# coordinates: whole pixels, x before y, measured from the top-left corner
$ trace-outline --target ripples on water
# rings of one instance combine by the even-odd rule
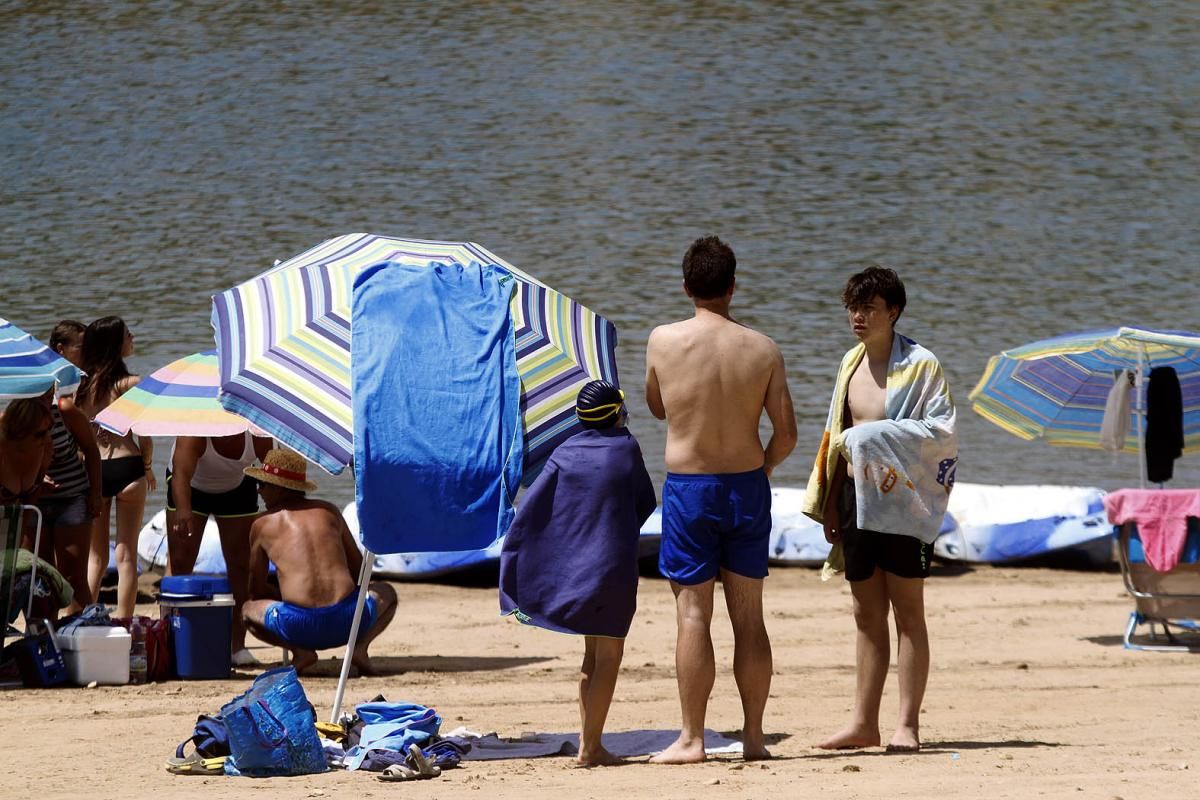
[[[1129,323],[1176,329],[1198,329],[1200,70],[1200,24],[1190,1],[1166,2],[882,3],[299,3],[192,5],[116,2],[93,8],[71,3],[6,4],[0,11],[3,164],[2,315],[44,335],[57,318],[124,314],[139,335],[135,367],[143,372],[211,344],[209,296],[331,236],[353,231],[477,241],[616,322],[621,335],[620,368],[627,387],[640,386],[645,338],[654,325],[690,313],[679,287],[678,260],[693,237],[714,231],[732,243],[740,259],[736,315],[778,340],[788,364],[801,432],[799,451],[777,471],[777,483],[802,486],[822,424],[837,358],[852,342],[837,298],[844,278],[868,260],[896,266],[908,284],[910,303],[900,327],[941,356],[960,402],[963,481],[1132,485],[1138,472],[1135,458],[1022,443],[968,411],[965,398],[992,352],[1060,332]],[[631,418],[655,477],[662,477],[663,429],[635,402]],[[1194,456],[1179,463],[1175,485],[1196,485],[1200,469]],[[327,480],[327,493],[343,503],[353,495],[348,479]]]

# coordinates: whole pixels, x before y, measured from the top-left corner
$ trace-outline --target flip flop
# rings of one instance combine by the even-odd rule
[[[191,775],[219,775],[224,774],[224,766],[227,756],[222,756],[210,758],[205,758],[194,752],[185,758],[169,758],[165,766],[166,770],[172,774]]]
[[[398,782],[416,780],[422,779],[422,775],[403,764],[394,764],[384,769],[378,776],[379,781],[392,782]]]
[[[414,743],[409,745],[407,762],[411,768],[415,769],[421,778],[433,778],[441,775],[441,770],[438,766],[431,764],[418,745]]]

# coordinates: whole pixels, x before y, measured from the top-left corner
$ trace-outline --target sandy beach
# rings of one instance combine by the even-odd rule
[[[255,671],[239,672],[233,680],[0,692],[4,736],[0,756],[8,787],[38,798],[320,797],[352,792],[357,796],[544,798],[580,797],[731,798],[818,796],[1024,798],[1037,796],[1091,798],[1194,798],[1199,761],[1192,746],[1200,715],[1197,655],[1126,652],[1119,639],[1131,604],[1116,572],[989,567],[967,570],[938,567],[926,588],[934,662],[922,718],[923,753],[890,755],[880,749],[829,754],[811,746],[843,722],[851,705],[853,642],[849,592],[843,582],[822,584],[815,569],[775,568],[766,585],[766,603],[776,669],[766,720],[775,760],[751,765],[726,755],[692,767],[647,765],[645,757],[612,769],[579,769],[567,757],[467,763],[435,780],[395,785],[364,772],[267,779],[174,776],[162,767],[177,742],[189,735],[198,712],[212,713],[247,686]],[[572,732],[577,725],[575,681],[581,645],[576,640],[496,618],[495,588],[400,583],[401,613],[373,649],[381,677],[351,679],[346,702],[361,702],[377,694],[432,706],[444,717],[443,733],[458,726],[515,737],[530,731]],[[669,585],[661,579],[645,578],[607,730],[666,729],[679,724],[673,674],[674,622]],[[713,631],[718,654],[717,683],[709,709],[709,728],[735,735],[741,718],[731,672],[732,636],[719,600]],[[330,713],[339,663],[328,651],[303,686],[324,719]],[[884,740],[897,709],[894,674],[884,692]],[[279,651],[259,646],[259,658],[277,658]],[[138,613],[157,613],[148,602]]]

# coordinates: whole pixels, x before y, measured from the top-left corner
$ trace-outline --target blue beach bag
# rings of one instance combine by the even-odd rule
[[[315,727],[315,713],[299,681],[294,667],[290,666],[267,671],[255,679],[249,690],[222,707],[220,714],[226,725],[231,755],[225,762],[225,774],[258,777],[299,775],[325,772],[328,768],[326,758]]]

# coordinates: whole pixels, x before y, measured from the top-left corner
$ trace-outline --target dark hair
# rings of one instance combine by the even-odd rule
[[[5,439],[13,441],[28,437],[33,434],[38,423],[44,419],[48,422],[52,420],[50,410],[40,398],[25,398],[11,401],[5,409],[3,415],[0,419],[0,435]]]
[[[897,320],[906,306],[906,294],[904,284],[894,270],[876,265],[872,265],[850,277],[847,282],[842,294],[842,302],[847,309],[868,305],[876,295],[881,297],[889,309],[898,309]]]
[[[725,295],[733,284],[736,267],[736,258],[731,248],[716,236],[709,236],[696,239],[688,249],[683,259],[682,266],[685,287],[694,298],[705,300],[717,299]]]
[[[130,374],[123,360],[124,343],[127,327],[119,316],[107,316],[96,320],[85,328],[82,354],[83,370],[86,374],[78,391],[78,397],[94,405],[107,401],[116,385]]]
[[[606,381],[596,380],[588,383],[581,388],[577,396],[576,409],[577,418],[584,427],[590,429],[603,429],[610,428],[618,422],[623,401],[623,394],[617,387]]]
[[[76,320],[65,319],[58,322],[50,334],[48,342],[50,349],[56,353],[60,352],[59,347],[73,343],[76,338],[81,338],[85,332],[85,326]]]

